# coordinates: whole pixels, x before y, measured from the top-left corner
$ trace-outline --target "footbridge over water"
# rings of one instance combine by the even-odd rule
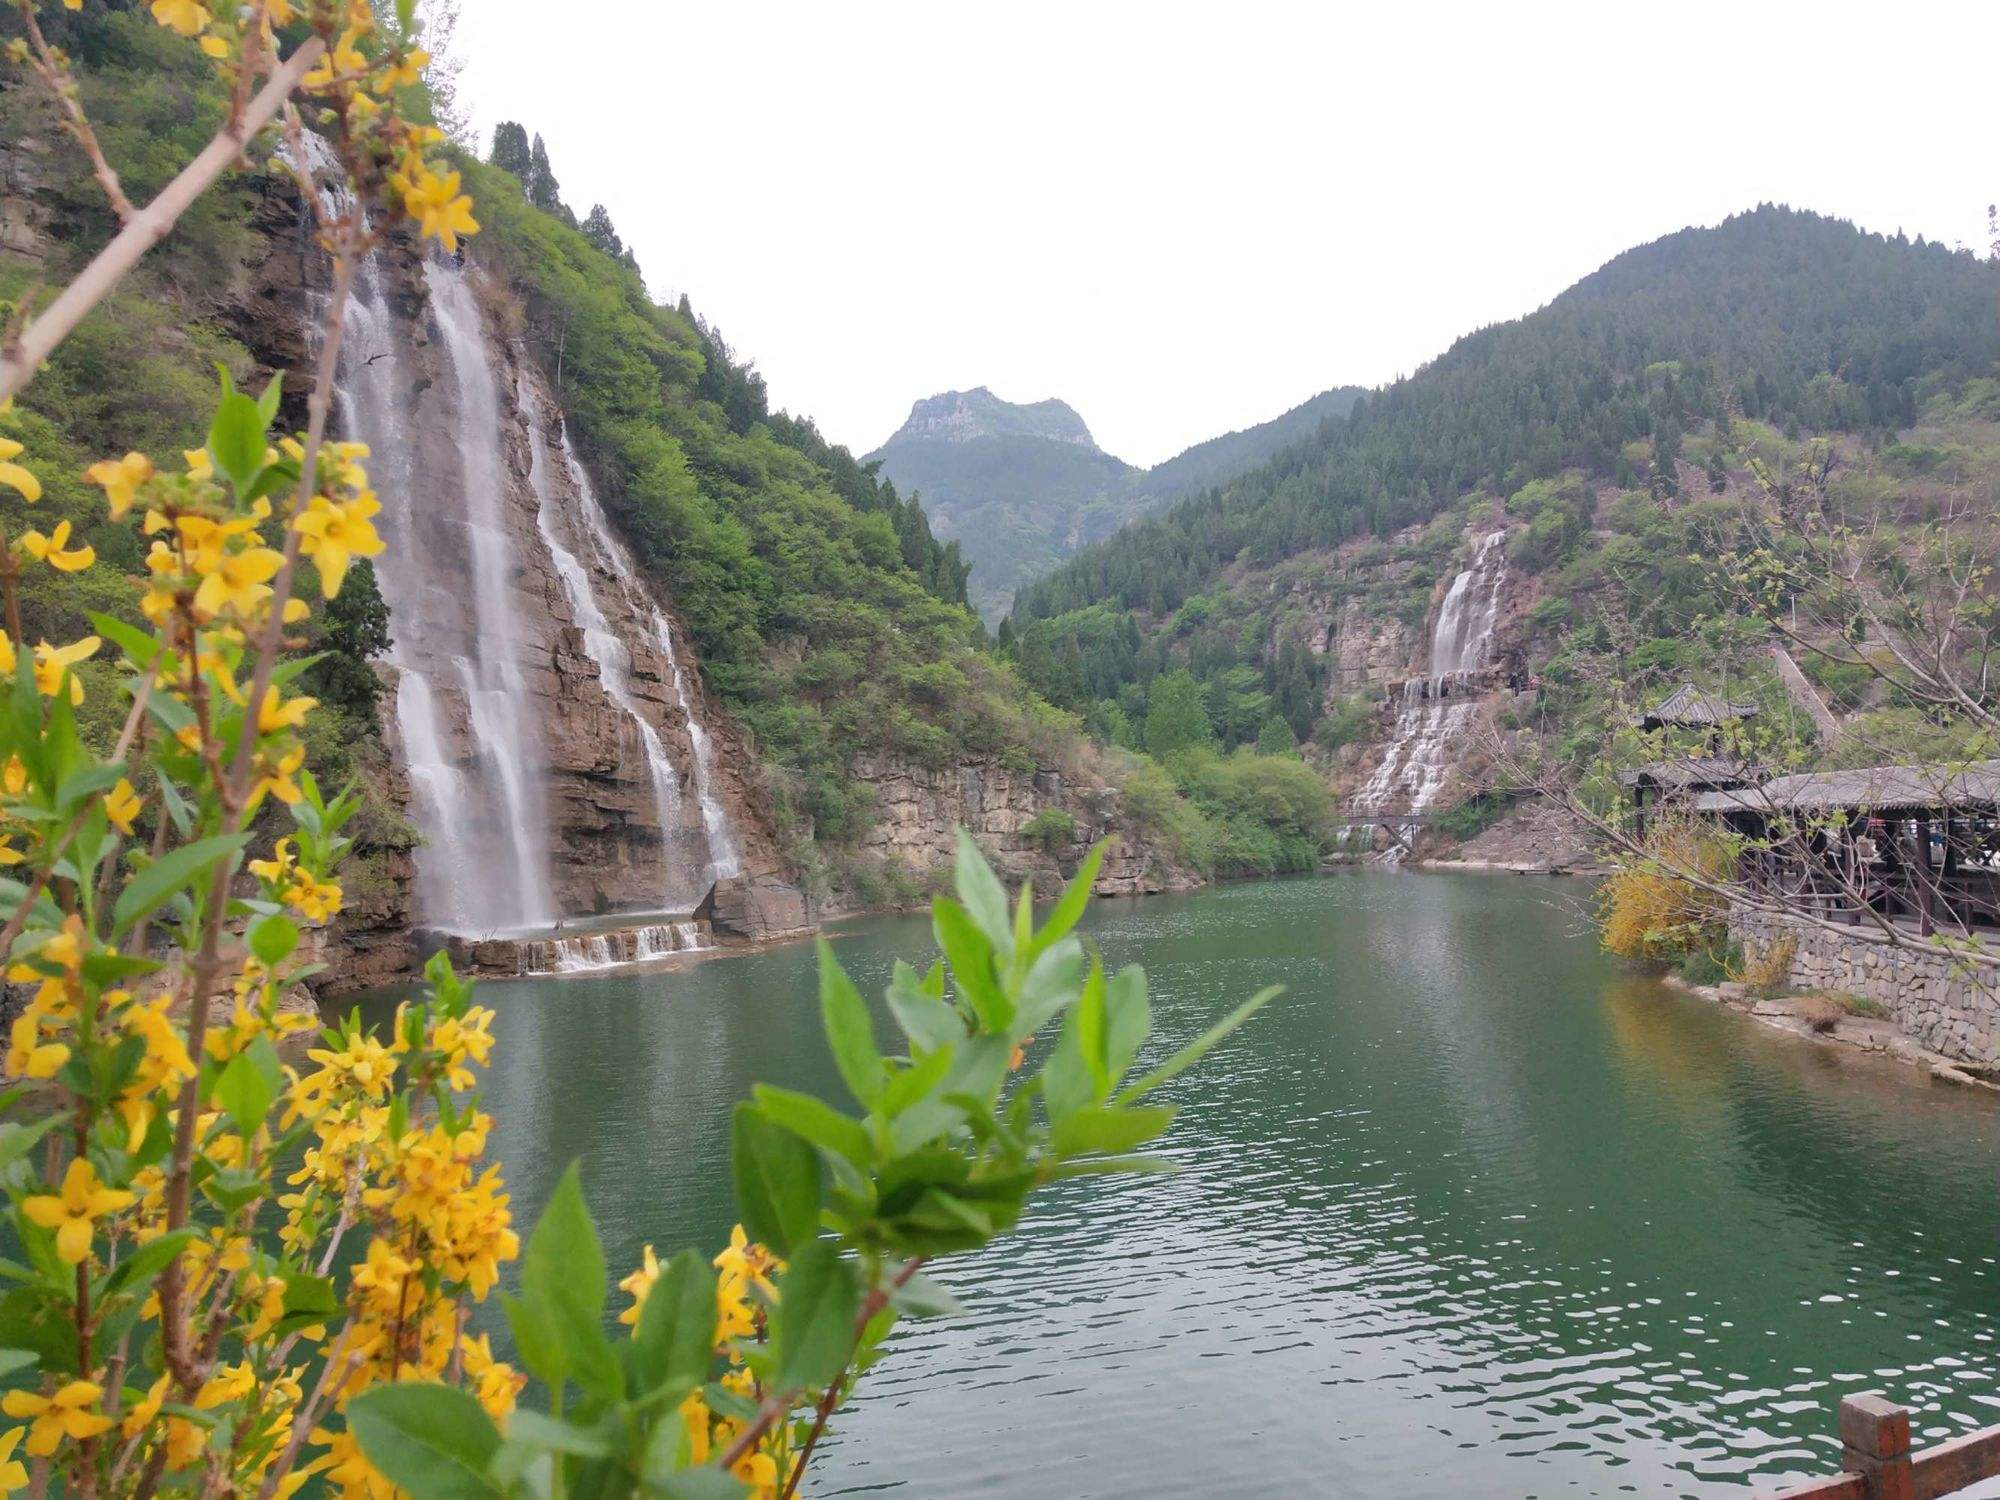
[[[1436,815],[1427,811],[1385,808],[1344,814],[1334,818],[1335,831],[1344,838],[1360,830],[1372,836],[1375,829],[1388,833],[1392,847],[1406,854],[1412,852],[1417,833],[1433,824]]]

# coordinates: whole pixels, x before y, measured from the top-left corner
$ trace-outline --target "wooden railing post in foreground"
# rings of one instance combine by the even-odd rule
[[[1843,1448],[1843,1469],[1864,1479],[1866,1500],[1915,1500],[1916,1490],[1912,1465],[1910,1416],[1907,1409],[1873,1393],[1842,1398],[1837,1419]]]

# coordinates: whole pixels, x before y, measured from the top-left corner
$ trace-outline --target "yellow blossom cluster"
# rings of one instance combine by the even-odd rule
[[[741,1224],[733,1228],[730,1244],[716,1256],[716,1353],[732,1362],[720,1384],[755,1407],[766,1394],[742,1358],[742,1343],[761,1338],[778,1295],[774,1278],[784,1271],[784,1262],[759,1243],[751,1242]],[[683,1400],[678,1409],[683,1428],[681,1455],[685,1463],[701,1465],[726,1452],[745,1428],[740,1420],[715,1412],[697,1389]],[[778,1423],[731,1467],[732,1475],[750,1488],[751,1500],[775,1500],[790,1470],[793,1450],[789,1424]],[[642,1265],[619,1283],[633,1299],[618,1321],[635,1327],[661,1270],[653,1245],[643,1248]]]

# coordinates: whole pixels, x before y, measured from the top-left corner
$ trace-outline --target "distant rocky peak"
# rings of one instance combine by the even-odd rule
[[[965,391],[949,391],[916,401],[907,420],[885,447],[906,439],[935,439],[950,442],[968,442],[987,437],[1026,436],[1060,442],[1098,451],[1087,425],[1076,411],[1063,400],[1052,398],[1028,405],[1005,402],[983,386]]]

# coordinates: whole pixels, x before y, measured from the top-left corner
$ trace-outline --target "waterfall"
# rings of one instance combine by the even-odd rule
[[[616,536],[565,430],[562,436],[562,452],[585,524],[581,529],[598,562],[616,579],[633,608],[650,622],[656,642],[667,662],[673,687],[693,750],[692,779],[708,843],[710,879],[724,879],[740,874],[740,850],[727,813],[713,790],[712,740],[701,721],[675,648],[672,626],[664,610],[656,604],[620,540]]]
[[[514,560],[505,522],[499,403],[478,310],[457,266],[427,264],[431,303],[455,379],[446,431],[411,419],[407,338],[392,317],[375,257],[362,266],[350,301],[336,389],[341,428],[371,447],[370,469],[384,506],[379,524],[389,548],[377,562],[377,579],[392,620],[396,722],[412,791],[411,814],[423,841],[416,858],[420,919],[441,930],[475,934],[549,924],[557,916],[549,879],[544,767],[520,660],[522,648],[511,587]],[[449,710],[462,698],[469,733],[453,734]],[[323,199],[336,213],[348,210],[344,196],[323,188]]]
[[[671,853],[682,801],[680,781],[654,725],[646,718],[632,690],[632,657],[626,645],[614,632],[598,600],[587,568],[559,537],[556,521],[556,504],[550,485],[548,444],[540,407],[523,379],[517,387],[517,402],[528,418],[531,457],[529,478],[537,500],[537,524],[584,640],[585,652],[596,666],[606,696],[635,726],[647,763],[661,833],[664,863],[661,900],[664,908],[682,907],[701,897],[700,872],[675,869]],[[582,472],[565,446],[565,460],[573,479]]]
[[[666,958],[675,954],[709,951],[713,946],[704,925],[693,920],[548,939],[523,946],[523,972],[529,974],[565,974],[584,973]]]
[[[1451,766],[1450,747],[1470,726],[1477,712],[1475,676],[1486,664],[1499,609],[1505,570],[1504,529],[1480,537],[1469,565],[1454,578],[1441,607],[1430,645],[1428,675],[1403,684],[1397,719],[1380,765],[1349,804],[1357,812],[1422,812],[1443,791]]]
[[[339,429],[371,448],[370,466],[384,505],[377,524],[388,546],[375,571],[391,617],[394,718],[421,847],[416,852],[416,914],[426,927],[466,936],[520,934],[560,925],[551,867],[552,826],[544,736],[538,598],[516,584],[522,559],[509,525],[518,498],[503,425],[510,416],[496,373],[508,360],[493,344],[464,268],[435,258],[424,265],[429,321],[441,359],[423,361],[405,315],[392,308],[386,268],[371,254],[357,276],[335,389]],[[741,866],[737,838],[716,792],[711,741],[665,611],[655,603],[608,522],[565,433],[549,433],[560,420],[522,380],[513,393],[526,423],[536,528],[608,701],[637,731],[664,843],[657,901],[666,910],[683,909]],[[692,748],[692,765],[678,772],[637,686],[630,640],[636,632],[656,642]],[[308,132],[303,154],[328,215],[356,213],[325,142]],[[707,945],[692,928],[659,930],[625,945],[623,962]],[[705,851],[684,822],[684,776],[700,808]]]

